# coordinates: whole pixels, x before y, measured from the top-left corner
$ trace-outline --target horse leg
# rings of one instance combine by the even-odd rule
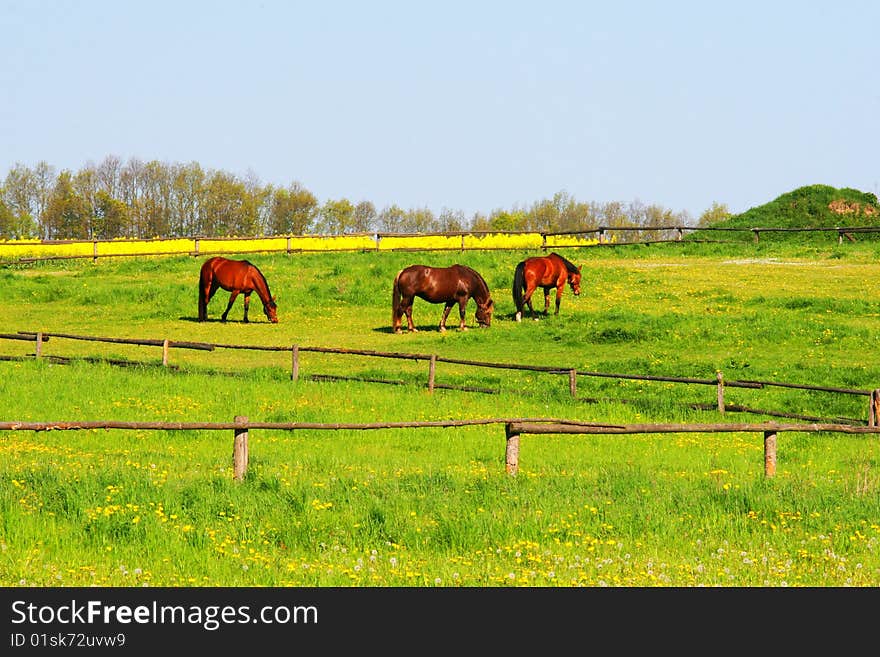
[[[533,320],[535,317],[535,312],[532,303],[531,299],[534,292],[536,288],[532,287],[528,287],[524,296],[524,302],[528,307],[530,312],[530,316]]]
[[[207,303],[209,286],[205,286],[205,281],[200,278],[198,293],[199,294],[198,301],[198,321],[203,322],[207,320]]]
[[[199,313],[199,321],[207,321],[207,309],[208,305],[215,293],[218,286],[217,282],[212,281],[208,283],[200,286]]]
[[[556,290],[555,305],[555,315],[559,314],[560,305],[565,283],[563,282],[561,285],[557,286]]]
[[[452,302],[447,302],[444,307],[439,327],[440,332],[446,332],[446,322],[452,308],[455,303],[454,301]]]
[[[544,312],[545,316],[549,314],[550,300],[550,287],[543,288],[544,294],[545,305]]]
[[[244,315],[243,322],[248,324],[248,312],[250,300],[250,292],[244,294]]]
[[[236,289],[230,293],[230,296],[227,307],[221,316],[221,322],[226,322],[228,314],[233,305],[233,304],[239,293]]]
[[[460,324],[459,329],[463,331],[467,330],[465,319],[466,309],[468,300],[469,299],[465,298],[459,301]]]
[[[415,328],[412,316],[414,301],[414,297],[412,298],[406,298],[402,299],[401,304],[403,311],[407,318],[408,330],[411,332],[418,332],[418,328]]]

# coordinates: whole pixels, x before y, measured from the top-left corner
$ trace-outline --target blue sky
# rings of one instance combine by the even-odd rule
[[[168,162],[190,162],[282,186],[298,181],[323,201],[343,198],[404,207],[489,213],[499,208],[525,207],[562,191],[580,201],[657,204],[696,218],[716,201],[737,214],[803,185],[824,184],[880,193],[880,2],[833,2],[557,2],[386,2],[280,2],[72,0],[0,0],[0,177],[17,163],[32,165],[43,160],[59,169],[75,170],[110,155]]]

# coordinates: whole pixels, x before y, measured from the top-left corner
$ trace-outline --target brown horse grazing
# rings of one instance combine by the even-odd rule
[[[278,323],[276,300],[271,294],[265,277],[259,269],[247,260],[233,260],[221,257],[212,257],[203,263],[200,271],[198,309],[198,321],[202,322],[207,320],[207,305],[219,287],[231,293],[227,306],[221,317],[221,321],[226,321],[229,312],[239,293],[244,293],[244,323],[248,322],[249,301],[251,293],[257,292],[263,304],[264,312],[271,323]]]
[[[544,314],[548,315],[550,302],[550,290],[556,287],[555,308],[555,315],[559,313],[561,298],[567,281],[574,295],[580,295],[581,269],[557,253],[553,252],[546,256],[528,258],[518,264],[515,270],[513,285],[513,298],[516,309],[515,321],[521,321],[524,306],[527,305],[533,319],[535,315],[531,300],[534,291],[539,287],[543,289],[545,302]]]
[[[444,303],[445,307],[439,326],[441,332],[446,331],[446,320],[453,306],[457,303],[459,307],[460,319],[459,330],[466,330],[465,319],[466,307],[469,299],[473,298],[477,306],[474,316],[481,328],[490,326],[494,305],[488,286],[482,276],[470,267],[458,264],[443,268],[433,267],[417,264],[402,269],[394,278],[392,301],[392,326],[395,333],[402,333],[401,320],[405,313],[410,333],[418,330],[413,325],[412,314],[414,299],[418,297],[431,303]]]

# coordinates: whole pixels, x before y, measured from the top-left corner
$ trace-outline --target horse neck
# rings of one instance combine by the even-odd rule
[[[271,295],[267,281],[261,272],[257,268],[252,266],[252,276],[254,280],[254,289],[258,294],[264,306],[269,306],[272,300]]]
[[[574,273],[576,273],[576,267],[573,271],[574,264],[567,260],[565,258],[554,252],[547,256],[557,260],[565,273],[567,279],[570,280]]]
[[[487,283],[485,281],[477,272],[472,270],[475,283],[474,287],[473,296],[476,301],[481,304],[485,304],[490,299],[490,294]]]

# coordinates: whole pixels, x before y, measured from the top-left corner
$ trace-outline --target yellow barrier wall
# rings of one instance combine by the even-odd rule
[[[578,235],[543,236],[539,233],[490,233],[486,234],[424,235],[409,235],[377,236],[368,234],[333,236],[280,236],[253,238],[186,238],[139,240],[58,241],[18,240],[0,241],[0,260],[9,261],[32,258],[76,258],[145,255],[241,253],[252,252],[394,250],[440,250],[527,249],[582,246],[597,244],[599,240]]]

